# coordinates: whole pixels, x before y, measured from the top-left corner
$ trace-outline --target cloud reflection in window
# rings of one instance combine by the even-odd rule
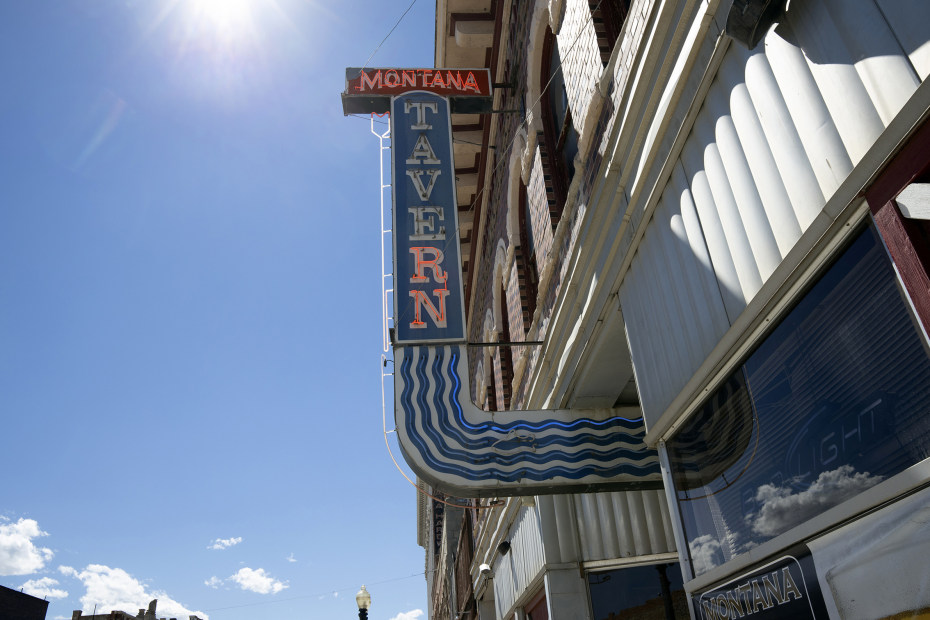
[[[874,476],[866,472],[858,472],[850,465],[844,465],[838,468],[821,473],[807,489],[799,492],[794,492],[789,484],[799,482],[793,478],[785,487],[766,483],[757,489],[754,500],[761,505],[759,511],[747,515],[747,521],[754,534],[770,537],[779,534],[868,489],[884,479],[884,476]]]

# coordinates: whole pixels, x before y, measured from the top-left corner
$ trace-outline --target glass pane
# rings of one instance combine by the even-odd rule
[[[563,123],[568,109],[568,104],[558,44],[557,40],[553,40],[552,49],[550,59],[550,70],[548,78],[548,93],[550,109],[553,119],[554,127],[557,134],[561,129]]]
[[[708,401],[668,445],[678,500],[695,575],[701,574],[848,499],[930,455],[930,364],[925,345],[897,288],[896,276],[872,227],[863,232],[746,361]]]
[[[663,564],[613,570],[608,572],[590,573],[588,579],[594,620],[620,620],[626,618],[640,620],[664,620],[671,618],[688,620],[689,616],[686,596],[683,589],[681,572],[678,564]]]

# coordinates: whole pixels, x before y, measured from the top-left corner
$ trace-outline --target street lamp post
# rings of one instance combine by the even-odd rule
[[[356,595],[356,600],[359,611],[359,620],[368,620],[368,610],[371,604],[371,597],[363,584],[360,590]]]

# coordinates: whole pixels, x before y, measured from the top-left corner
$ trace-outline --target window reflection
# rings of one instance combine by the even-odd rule
[[[623,619],[650,620],[689,619],[687,602],[683,587],[681,572],[678,564],[657,564],[589,574],[588,579],[594,620],[619,620]]]
[[[928,456],[930,449],[930,416],[925,415],[930,393],[930,363],[924,343],[897,288],[894,272],[872,227],[860,235],[732,376],[720,387],[668,445],[677,495],[695,575],[701,574],[856,495]]]

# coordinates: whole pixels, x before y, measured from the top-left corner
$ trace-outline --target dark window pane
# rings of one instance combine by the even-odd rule
[[[872,226],[860,235],[762,343],[668,445],[678,500],[695,575],[702,573],[778,535],[930,456],[930,366],[925,345],[898,290],[894,271]]]
[[[689,619],[686,597],[683,588],[679,564],[662,564],[620,569],[606,572],[590,573],[588,579],[594,620],[620,620],[626,618],[640,620]]]
[[[556,129],[560,130],[564,121],[569,108],[561,64],[561,60],[558,43],[554,41],[552,46],[550,60],[550,69],[549,80],[547,85],[550,108]]]
[[[558,44],[554,42],[552,48],[552,55],[550,59],[551,72],[548,86],[549,100],[549,108],[552,118],[555,141],[554,149],[562,161],[564,172],[567,176],[565,183],[566,187],[570,184],[574,173],[574,159],[578,151],[578,136],[572,121],[568,97],[561,62]]]

